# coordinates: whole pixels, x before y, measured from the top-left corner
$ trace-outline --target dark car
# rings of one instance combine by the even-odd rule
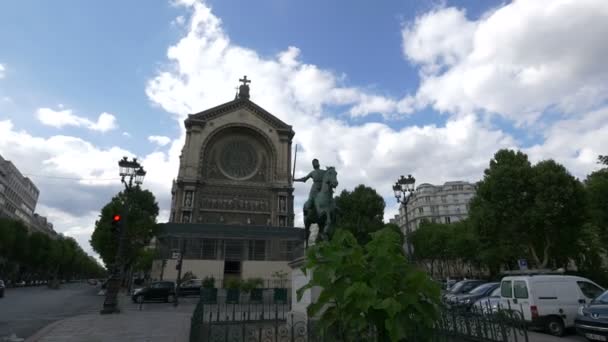
[[[175,299],[175,283],[168,281],[161,281],[152,283],[148,286],[134,290],[132,295],[132,299],[134,302],[141,303],[148,300],[163,300],[166,302],[173,302]]]
[[[443,299],[448,302],[451,302],[452,298],[458,295],[466,293],[478,286],[485,283],[485,281],[479,280],[463,280],[458,282],[452,286],[448,292],[444,294]]]
[[[4,280],[0,280],[0,298],[4,297],[5,285],[3,281]]]
[[[606,291],[591,301],[588,305],[580,307],[578,314],[575,320],[575,324],[577,332],[591,341],[608,341],[608,291]]]
[[[494,313],[499,311],[500,305],[500,286],[495,289],[495,290],[491,292],[489,296],[481,298],[474,303],[475,311],[483,313]]]
[[[191,279],[180,284],[179,291],[179,296],[196,295],[200,295],[200,293],[202,285],[202,280],[200,279]]]
[[[499,287],[501,283],[494,282],[482,284],[474,288],[468,292],[455,295],[451,298],[451,302],[469,308],[478,300],[482,298],[489,297],[493,291]]]

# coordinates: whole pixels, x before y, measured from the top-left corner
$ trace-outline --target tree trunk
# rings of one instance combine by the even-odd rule
[[[541,261],[537,254],[533,245],[530,243],[528,247],[537,266],[537,268],[541,269],[546,268],[549,261],[549,255],[550,243],[547,238],[545,242],[545,246],[543,250],[543,258]]]

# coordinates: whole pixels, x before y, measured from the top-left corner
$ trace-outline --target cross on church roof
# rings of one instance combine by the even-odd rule
[[[240,85],[238,89],[239,89],[237,96],[237,98],[242,99],[249,99],[249,87],[247,83],[251,83],[251,80],[248,80],[246,75],[245,74],[244,78],[238,80],[243,83]]]
[[[243,82],[243,85],[247,85],[247,83],[251,83],[251,80],[248,80],[246,74],[243,79],[239,79],[240,82]]]

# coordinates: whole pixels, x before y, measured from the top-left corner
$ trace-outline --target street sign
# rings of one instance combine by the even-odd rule
[[[519,259],[518,261],[519,269],[522,270],[527,270],[528,268],[528,264],[526,259]]]
[[[176,260],[180,258],[180,253],[179,251],[176,251],[172,252],[172,259],[176,259]]]

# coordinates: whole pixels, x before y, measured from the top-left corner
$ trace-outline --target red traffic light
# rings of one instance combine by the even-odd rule
[[[114,215],[113,220],[115,222],[117,222],[121,220],[121,216],[119,215]]]

